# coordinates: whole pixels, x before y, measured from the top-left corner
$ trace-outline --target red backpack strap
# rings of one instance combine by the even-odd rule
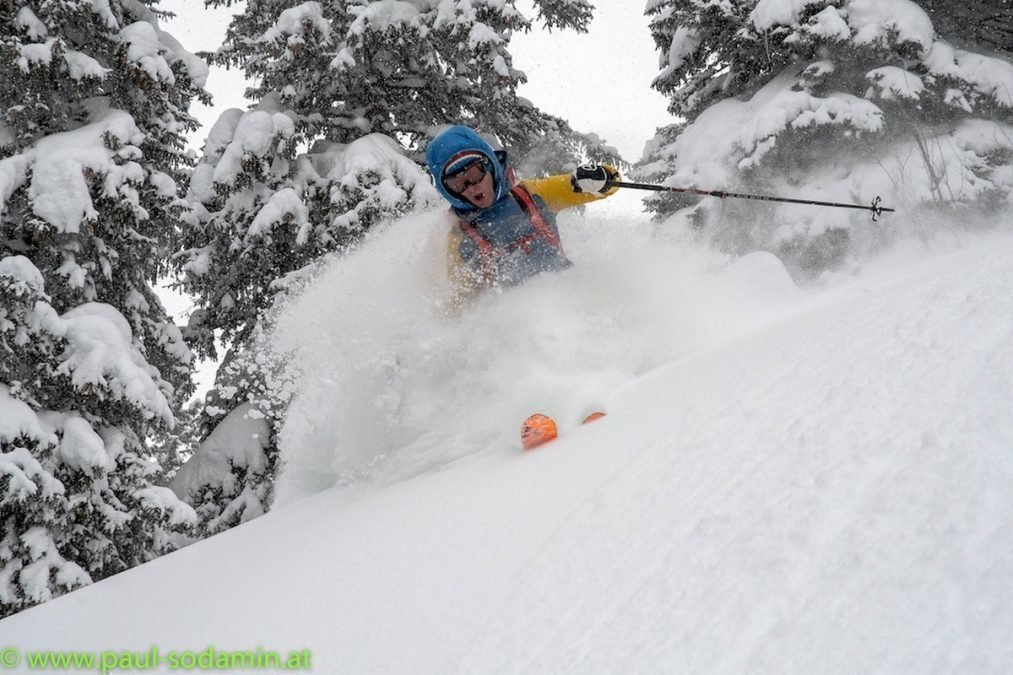
[[[470,238],[477,248],[482,268],[483,280],[490,283],[495,279],[496,272],[495,259],[495,250],[491,242],[487,239],[470,223],[463,219],[459,219],[459,226],[463,233]]]
[[[537,233],[551,244],[562,254],[561,242],[556,232],[548,225],[527,189],[521,185],[517,184],[511,188],[511,194],[518,204],[528,217],[533,227]]]

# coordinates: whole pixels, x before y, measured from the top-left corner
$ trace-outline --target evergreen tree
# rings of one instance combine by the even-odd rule
[[[735,0],[718,4],[697,0],[654,0],[648,8],[663,67],[653,85],[671,98],[670,112],[685,120],[685,128],[661,130],[640,170],[677,186],[789,193],[794,196],[869,204],[877,194],[893,205],[930,211],[960,207],[991,208],[1005,202],[1013,185],[1009,178],[1013,147],[1013,67],[1006,60],[958,48],[936,36],[929,16],[911,0],[813,0],[788,4],[771,0]],[[871,244],[881,231],[870,226],[867,213],[708,200],[686,209],[687,200],[656,198],[647,201],[650,211],[694,226],[706,237],[736,252],[764,247],[813,272],[838,263],[859,240]]]
[[[172,425],[173,416],[156,370],[145,361],[123,315],[107,303],[87,302],[58,315],[45,292],[43,274],[24,255],[0,258],[0,509],[4,515],[0,535],[0,617],[152,559],[172,549],[169,534],[196,524],[196,515],[168,489],[151,484],[159,466],[144,458],[143,434],[157,424]]]
[[[222,65],[242,67],[253,85],[246,94],[256,102],[276,92],[283,107],[295,113],[297,125],[311,136],[346,143],[369,133],[381,133],[397,138],[412,152],[418,151],[437,125],[462,122],[498,137],[503,144],[522,155],[545,141],[545,135],[561,131],[572,155],[588,140],[565,138],[571,132],[561,120],[546,115],[515,94],[517,86],[527,78],[513,67],[508,49],[511,32],[531,29],[531,22],[515,7],[515,3],[483,0],[415,0],[403,2],[348,0],[324,3],[271,0],[250,4],[231,24],[224,47],[209,58]],[[546,27],[586,30],[593,8],[584,0],[536,0],[535,5]],[[210,0],[212,5],[231,5],[233,0]]]
[[[0,495],[4,502],[3,541],[0,545],[0,598],[7,613],[87,582],[105,577],[171,549],[167,533],[194,515],[166,490],[151,486],[158,466],[148,461],[147,441],[173,425],[173,412],[192,393],[190,352],[152,288],[165,269],[169,249],[178,239],[178,220],[185,207],[179,193],[188,173],[183,136],[196,125],[186,112],[193,97],[204,98],[205,65],[160,29],[151,2],[132,0],[86,3],[69,0],[0,2],[0,99],[4,112],[0,125],[0,266],[4,271],[0,332],[3,345],[0,384],[5,405],[27,424],[0,433]]]
[[[941,37],[958,45],[969,44],[979,44],[985,47],[1013,54],[1013,3],[1009,0],[916,0],[917,4],[927,12],[937,31]]]
[[[515,94],[525,75],[514,68],[508,48],[511,32],[532,27],[512,1],[448,0],[298,2],[294,0],[267,0],[246,5],[229,26],[225,45],[208,59],[222,65],[242,68],[252,84],[246,95],[257,103],[248,111],[226,111],[212,130],[192,180],[189,198],[195,209],[184,252],[177,260],[186,290],[196,297],[198,310],[192,315],[187,337],[201,354],[215,355],[217,337],[228,348],[202,419],[206,453],[227,458],[215,464],[230,474],[193,483],[197,472],[187,471],[173,484],[178,493],[198,505],[212,532],[268,509],[277,453],[276,436],[291,390],[275,381],[283,373],[282,358],[254,338],[269,328],[269,311],[291,287],[305,281],[326,253],[345,250],[377,223],[439,199],[421,165],[425,144],[444,124],[467,123],[495,137],[531,174],[544,174],[580,160],[620,161],[596,136],[574,132],[564,121],[546,114]],[[536,7],[545,27],[585,30],[593,12],[587,0],[538,0]],[[229,428],[244,434],[251,407],[269,421],[270,441],[262,446],[245,437],[233,437],[234,454],[223,448],[222,434],[211,441],[212,431],[232,414]],[[249,462],[247,447],[264,456]],[[211,5],[231,5],[231,0],[209,1]]]

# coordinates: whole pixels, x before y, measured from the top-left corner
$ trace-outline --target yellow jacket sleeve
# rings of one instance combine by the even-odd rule
[[[582,193],[575,192],[572,188],[569,174],[561,174],[539,179],[522,180],[520,184],[524,186],[528,191],[541,197],[545,202],[550,211],[555,212],[603,199],[615,193],[619,188],[613,188],[604,194]],[[618,177],[619,173],[613,167],[607,166],[609,170]]]

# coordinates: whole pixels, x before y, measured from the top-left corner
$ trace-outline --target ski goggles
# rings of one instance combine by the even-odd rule
[[[443,182],[447,189],[456,194],[462,194],[469,188],[481,182],[485,177],[491,168],[487,159],[480,159],[473,162],[462,169],[451,174],[443,177]]]

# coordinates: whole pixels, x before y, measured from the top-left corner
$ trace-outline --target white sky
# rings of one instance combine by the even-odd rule
[[[527,73],[529,82],[520,88],[520,93],[545,111],[568,120],[578,131],[596,133],[618,149],[627,160],[639,161],[645,143],[657,127],[670,122],[664,97],[650,88],[650,83],[657,71],[657,58],[643,12],[647,0],[595,0],[597,11],[589,33],[582,35],[567,31],[548,33],[543,30],[515,35],[510,45],[515,67]],[[204,9],[201,0],[162,0],[161,7],[179,15],[165,26],[189,51],[213,50],[221,44],[232,9]],[[195,145],[200,146],[210,127],[225,108],[244,107],[249,103],[242,98],[244,86],[241,73],[214,68],[207,86],[216,99],[211,110],[196,105],[193,111],[205,127],[194,136]],[[528,0],[520,0],[520,9],[532,19],[535,15]]]
[[[657,127],[670,123],[671,117],[666,110],[666,99],[649,86],[658,71],[658,56],[648,29],[648,18],[642,14],[647,0],[593,0],[596,7],[595,18],[588,33],[535,30],[528,34],[515,35],[510,45],[515,67],[525,72],[530,80],[518,91],[544,111],[565,118],[576,130],[596,133],[619,149],[625,159],[635,162],[641,158],[644,143],[652,137]],[[521,2],[521,9],[532,18],[536,14],[528,9],[529,2]]]

